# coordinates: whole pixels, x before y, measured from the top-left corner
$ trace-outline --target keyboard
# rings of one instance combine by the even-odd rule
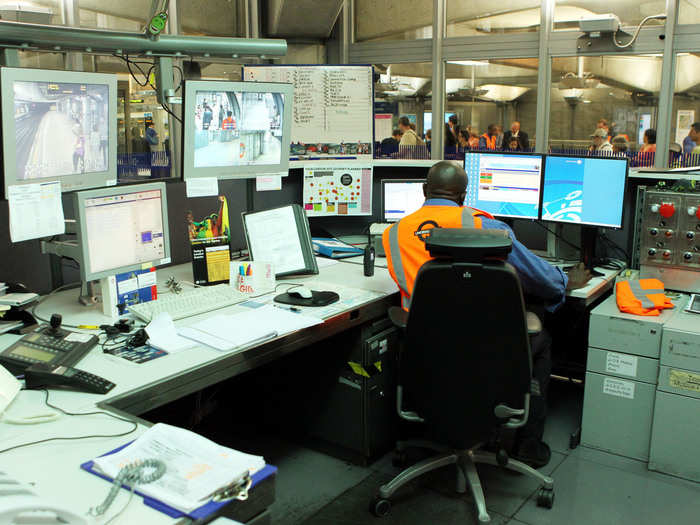
[[[153,301],[128,306],[130,312],[143,321],[150,322],[154,317],[163,312],[169,313],[173,320],[181,319],[224,308],[247,300],[249,297],[227,284],[216,285],[196,288],[176,294],[170,293],[164,295]]]

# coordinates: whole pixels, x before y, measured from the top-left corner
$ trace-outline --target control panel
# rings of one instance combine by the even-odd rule
[[[673,281],[673,285],[669,282],[666,286],[685,291],[692,291],[700,285],[700,194],[651,190],[645,193],[644,206],[640,231],[639,256],[641,273],[645,277],[656,277],[665,282]]]

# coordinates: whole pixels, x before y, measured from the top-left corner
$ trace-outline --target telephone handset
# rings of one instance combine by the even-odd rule
[[[36,524],[49,525],[88,525],[87,519],[59,504],[44,502],[29,486],[22,484],[4,473],[0,472],[0,486],[4,486],[4,490],[0,492],[0,523],[5,524],[22,523],[30,525]]]

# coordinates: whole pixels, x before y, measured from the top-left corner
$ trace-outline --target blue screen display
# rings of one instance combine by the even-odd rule
[[[465,157],[465,168],[468,178],[467,194],[465,200],[465,205],[485,211],[495,216],[534,219],[538,219],[542,167],[543,161],[541,155],[494,154],[473,152],[466,152]]]
[[[586,158],[546,156],[542,206],[542,220],[577,223],[598,226],[612,227],[621,228],[625,183],[627,172],[627,159],[605,158]]]

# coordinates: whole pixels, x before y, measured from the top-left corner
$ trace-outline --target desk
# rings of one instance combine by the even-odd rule
[[[596,271],[605,274],[601,277],[593,277],[585,287],[573,290],[567,291],[567,297],[583,301],[585,307],[587,307],[599,298],[606,292],[612,288],[616,277],[623,270],[614,270],[602,268],[596,268]]]
[[[307,345],[384,315],[389,306],[397,303],[397,288],[385,269],[377,268],[373,277],[364,277],[362,264],[339,263],[321,268],[318,276],[296,277],[285,281],[314,287],[314,283],[326,283],[376,292],[376,297],[366,303],[353,306],[330,317],[321,325],[296,332],[236,353],[223,354],[206,347],[198,347],[141,364],[135,364],[101,352],[98,347],[80,362],[79,368],[104,376],[118,385],[106,395],[51,391],[50,401],[68,411],[85,412],[100,408],[138,423],[135,433],[123,437],[82,439],[78,441],[55,441],[9,451],[0,455],[3,470],[23,482],[34,483],[38,494],[60,502],[81,513],[100,503],[108,493],[109,485],[102,480],[81,470],[80,464],[137,437],[148,428],[149,423],[139,419],[137,415],[221,381],[262,365]],[[55,421],[34,426],[16,426],[0,421],[1,448],[57,436],[78,436],[98,433],[109,434],[129,430],[129,424],[104,415],[79,417],[63,416]],[[73,290],[51,296],[38,308],[42,317],[54,311],[61,311],[67,324],[100,324],[108,321],[97,307],[83,307],[77,303],[77,292]],[[172,519],[147,507],[136,496],[117,523],[175,523]],[[43,412],[43,392],[23,391],[10,407],[10,411]],[[158,270],[159,282],[164,283],[172,274],[176,279],[192,281],[191,266],[187,264]],[[109,517],[124,505],[128,496],[123,490],[108,512]],[[18,336],[4,335],[0,337],[0,349],[15,341]],[[237,305],[224,310],[233,313],[245,307]]]

